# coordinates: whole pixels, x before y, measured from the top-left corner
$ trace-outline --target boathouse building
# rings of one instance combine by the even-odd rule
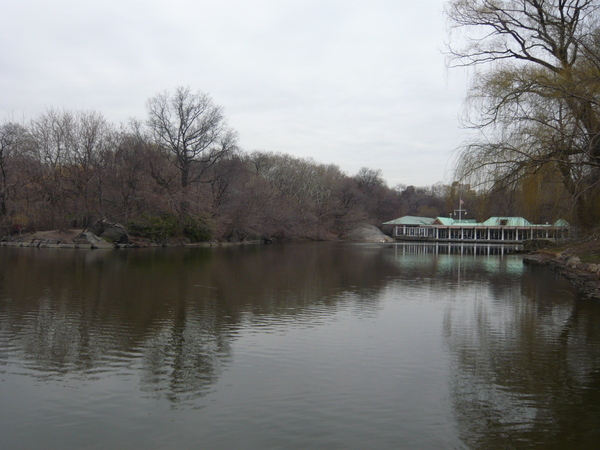
[[[450,242],[458,241],[463,242],[500,243],[520,243],[526,240],[533,240],[540,239],[556,241],[570,238],[570,227],[567,221],[561,219],[552,224],[532,224],[522,217],[492,217],[480,224],[474,220],[458,220],[443,217],[431,218],[411,216],[405,216],[383,224],[383,231],[391,234],[393,238],[400,240],[435,241]]]

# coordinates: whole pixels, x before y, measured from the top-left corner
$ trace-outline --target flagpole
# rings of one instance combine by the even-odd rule
[[[459,222],[462,221],[462,212],[466,212],[465,213],[468,211],[462,209],[464,202],[460,196],[459,198],[459,206],[458,210],[454,210],[454,213],[458,212],[459,216]]]

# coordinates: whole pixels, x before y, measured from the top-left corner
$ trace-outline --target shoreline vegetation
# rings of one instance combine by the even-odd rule
[[[180,87],[172,94],[162,93],[148,101],[148,117],[145,122],[133,119],[128,125],[115,126],[96,111],[74,111],[52,108],[28,121],[0,123],[0,234],[16,235],[35,230],[54,230],[85,229],[102,219],[122,224],[134,235],[163,242],[174,236],[184,236],[192,242],[233,242],[262,240],[334,240],[347,235],[362,223],[377,225],[405,215],[429,217],[446,216],[455,212],[457,206],[474,221],[493,216],[522,216],[535,223],[553,223],[559,218],[580,226],[575,208],[553,179],[543,179],[532,192],[530,185],[495,185],[488,192],[463,180],[422,187],[400,184],[391,187],[384,178],[382,170],[363,167],[354,174],[345,173],[339,166],[283,153],[245,150],[237,146],[236,133],[228,127],[223,111],[205,94]]]
[[[238,146],[236,132],[229,128],[222,109],[206,94],[179,86],[174,93],[161,93],[147,101],[148,116],[146,121],[132,119],[129,124],[113,125],[99,112],[51,108],[30,120],[0,122],[0,236],[22,234],[26,231],[84,229],[103,219],[122,224],[135,235],[164,241],[173,236],[184,236],[192,242],[237,242],[264,238],[282,240],[329,240],[343,236],[362,223],[380,224],[400,215],[441,215],[459,201],[458,185],[448,186],[440,183],[427,187],[399,185],[390,188],[380,169],[360,168],[356,174],[348,174],[337,165],[277,152],[243,149]],[[465,187],[463,195],[473,211],[484,203],[479,196]],[[503,203],[498,209],[513,207]]]

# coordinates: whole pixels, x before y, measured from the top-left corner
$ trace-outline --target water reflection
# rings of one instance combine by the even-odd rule
[[[434,295],[444,298],[451,297],[456,299],[468,298],[482,290],[488,291],[492,297],[510,296],[513,291],[520,289],[520,282],[524,269],[522,259],[510,254],[514,247],[501,249],[496,246],[474,246],[439,244],[398,244],[390,247],[386,258],[399,269],[399,275],[395,281],[404,287],[413,288],[420,292],[427,288]]]
[[[497,255],[501,256],[513,254],[516,251],[522,249],[522,245],[481,244],[447,243],[421,243],[401,242],[393,245],[396,254],[414,254],[445,255],[475,255],[484,256]]]
[[[195,438],[199,424],[206,425],[207,445],[230,447],[237,442],[226,438],[230,428],[260,449],[267,427],[279,446],[300,446],[383,447],[430,448],[434,447],[511,448],[538,446],[545,448],[584,448],[596,444],[600,427],[600,305],[577,296],[568,282],[539,267],[527,267],[505,248],[437,245],[308,243],[295,245],[209,249],[175,249],[120,251],[79,251],[0,248],[0,382],[9,387],[20,386],[22,376],[44,387],[44,392],[76,386],[83,391],[79,409],[89,411],[99,403],[98,428],[139,419],[141,409],[126,410],[142,398],[145,406],[167,405],[170,413],[198,414],[187,430]],[[42,420],[50,421],[75,403],[52,402],[47,414],[12,417],[5,401],[0,418],[13,420],[14,429],[27,429]],[[25,390],[14,394],[18,402],[27,402]],[[154,439],[166,429],[163,423],[152,435]],[[170,436],[178,435],[184,425],[177,425]],[[127,424],[121,436],[132,434]],[[174,441],[192,447],[193,441]]]
[[[508,296],[506,292],[491,291],[480,295],[465,308],[447,310],[444,329],[452,360],[451,394],[462,440],[471,448],[521,448],[525,446],[540,446],[544,448],[597,448],[600,420],[600,306],[594,301],[573,297],[577,295],[566,281],[538,267],[530,267],[525,272],[520,291]]]
[[[155,251],[95,252],[25,249],[1,249],[0,262],[3,269],[0,273],[0,365],[19,364],[29,375],[48,380],[70,375],[85,378],[108,372],[139,371],[141,390],[155,397],[168,399],[175,406],[193,406],[195,400],[208,392],[231,359],[231,342],[240,328],[250,322],[259,327],[263,316],[267,316],[266,326],[271,327],[278,323],[316,323],[320,317],[334,314],[338,300],[352,298],[359,306],[366,291],[379,289],[398,270],[375,253],[354,257],[358,249],[346,246],[333,249],[326,244],[220,249],[171,249]],[[371,302],[363,302],[362,308],[370,309]]]

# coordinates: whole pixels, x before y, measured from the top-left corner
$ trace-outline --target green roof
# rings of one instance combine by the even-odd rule
[[[559,219],[553,225],[536,225],[521,217],[512,217],[508,216],[492,217],[481,223],[477,223],[475,219],[468,219],[456,220],[451,218],[443,217],[434,218],[414,216],[405,216],[385,223],[382,225],[405,225],[412,226],[435,225],[449,226],[470,225],[492,227],[499,227],[503,226],[508,227],[543,227],[547,226],[562,227],[570,227],[569,223],[563,219]]]
[[[435,220],[434,224],[439,225],[445,225],[447,226],[461,224],[475,224],[477,223],[475,219],[461,219],[459,220],[451,218],[443,217],[437,217]]]
[[[410,216],[403,216],[403,217],[387,222],[383,223],[383,225],[410,225],[414,226],[423,225],[431,225],[435,219],[426,217]]]
[[[516,227],[531,226],[532,224],[524,218],[520,217],[492,217],[481,224],[487,226],[503,226]]]
[[[454,219],[445,217],[437,217],[435,220],[436,225],[437,224],[444,225],[451,225],[454,223]]]

